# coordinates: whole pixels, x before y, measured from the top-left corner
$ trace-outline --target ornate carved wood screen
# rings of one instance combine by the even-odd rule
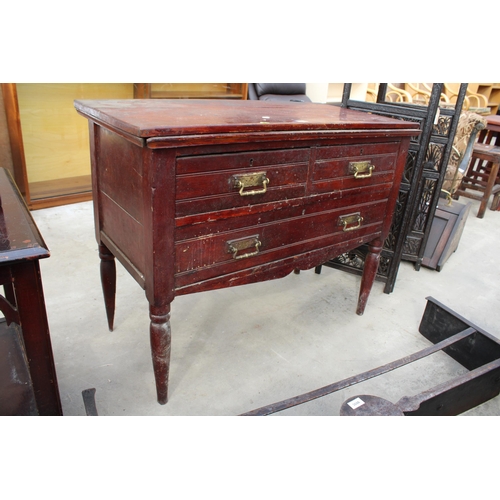
[[[461,84],[455,107],[440,107],[440,97],[445,84],[435,83],[432,88],[427,105],[422,105],[405,102],[389,102],[386,98],[388,84],[380,84],[376,102],[357,101],[350,98],[351,84],[345,84],[341,106],[418,123],[422,132],[420,136],[412,139],[407,159],[391,230],[382,250],[376,280],[385,282],[384,292],[389,294],[393,291],[401,259],[415,263],[415,269],[419,271],[430,231],[446,169],[449,160],[466,90],[468,84]],[[324,265],[354,273],[361,274],[364,264],[364,260],[368,250],[366,246],[362,246],[353,251],[342,255]]]

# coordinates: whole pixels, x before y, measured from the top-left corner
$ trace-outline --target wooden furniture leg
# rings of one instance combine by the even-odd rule
[[[487,207],[488,201],[492,192],[497,176],[500,164],[499,162],[495,162],[497,163],[492,163],[491,170],[489,175],[487,184],[485,188],[484,193],[477,216],[479,218],[483,218]]]
[[[495,185],[492,191],[494,194],[490,208],[493,211],[500,211],[500,185],[496,184],[498,185]]]
[[[477,215],[478,218],[483,218],[485,213],[490,196],[493,194],[492,211],[497,207],[497,200],[496,195],[499,189],[500,184],[496,184],[500,163],[500,147],[490,144],[485,144],[479,143],[474,146],[472,159],[467,171],[463,178],[458,190],[456,191],[455,195],[471,198],[480,201],[480,206]],[[471,193],[470,190],[482,193],[480,194]]]
[[[157,399],[159,404],[166,404],[168,399],[168,383],[170,362],[171,344],[170,311],[170,303],[167,306],[157,307],[150,305],[150,338],[152,358],[157,392]]]
[[[16,308],[16,302],[15,295],[12,284],[11,282],[7,282],[3,284],[4,290],[5,298],[12,306],[12,307]]]
[[[14,277],[14,288],[20,323],[30,369],[37,406],[40,415],[62,415],[62,410],[52,349],[49,329],[45,306],[41,277],[38,260],[35,260],[12,266],[12,273]]]
[[[105,302],[105,306],[109,330],[112,332],[113,328],[115,309],[116,283],[116,267],[114,255],[110,252],[106,246],[101,243],[99,246],[99,256],[101,260],[100,267],[101,283]]]
[[[383,245],[382,240],[376,239],[369,243],[368,246],[369,251],[365,259],[364,267],[361,282],[357,308],[356,313],[359,315],[363,315],[370,292],[372,286],[376,276],[380,255]]]

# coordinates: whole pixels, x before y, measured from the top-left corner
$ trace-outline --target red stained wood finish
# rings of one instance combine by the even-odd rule
[[[170,304],[176,295],[210,290],[282,277],[297,269],[309,269],[364,243],[369,243],[371,252],[363,275],[357,313],[363,314],[375,276],[381,249],[389,230],[411,136],[418,135],[417,125],[329,105],[254,101],[168,100],[124,100],[120,101],[75,101],[76,110],[89,120],[96,236],[102,261],[101,271],[109,328],[113,328],[116,273],[113,258],[117,258],[144,289],[150,306],[152,356],[159,404],[167,403],[170,342]],[[368,161],[375,167],[371,174],[355,178],[350,163]],[[235,181],[251,174],[259,174],[256,184],[240,188]]]
[[[0,309],[4,316],[6,324],[17,330],[17,324],[22,336],[22,348],[25,355],[33,390],[37,414],[43,416],[62,416],[62,410],[46,312],[39,260],[51,255],[29,212],[25,203],[10,174],[6,169],[0,168],[0,283],[3,287],[4,296],[0,295]],[[12,401],[4,400],[0,393],[0,415],[24,415],[22,409],[12,408]],[[11,394],[16,394],[16,387],[20,382],[14,371],[10,385],[14,388]],[[9,366],[10,359],[1,359],[0,363]],[[7,408],[12,412],[6,413]]]

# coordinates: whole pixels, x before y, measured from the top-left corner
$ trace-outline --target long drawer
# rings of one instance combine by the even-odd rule
[[[201,281],[224,273],[231,272],[278,260],[353,238],[359,238],[361,242],[371,239],[380,232],[386,206],[386,199],[375,202],[360,204],[328,211],[260,224],[237,230],[219,233],[214,232],[208,236],[181,241],[176,244],[176,287],[185,286],[196,281]]]
[[[305,216],[310,216],[321,212],[344,208],[365,203],[369,203],[388,199],[392,186],[392,182],[374,186],[370,189],[353,189],[313,195],[304,198],[276,201],[278,202],[229,209],[207,214],[198,214],[176,218],[175,238],[177,242],[186,240],[258,225],[271,223],[275,221]]]

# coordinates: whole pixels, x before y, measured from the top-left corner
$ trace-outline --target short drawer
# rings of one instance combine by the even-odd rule
[[[216,211],[249,205],[266,203],[274,201],[299,197],[305,195],[308,167],[309,150],[286,150],[281,152],[245,153],[222,155],[214,155],[186,158],[180,158],[177,165],[176,188],[176,217]]]
[[[319,148],[313,170],[312,185],[312,192],[323,192],[369,186],[392,181],[399,147],[399,143],[382,143],[380,144],[338,146]]]
[[[197,271],[192,279],[207,279],[221,273],[224,266],[224,273],[251,267],[322,247],[325,238],[331,240],[331,244],[350,238],[361,237],[380,231],[385,212],[387,200],[340,208],[336,210],[267,223],[223,233],[215,233],[205,237],[182,241],[176,244],[176,274],[192,274]],[[184,285],[186,280],[181,279]]]

